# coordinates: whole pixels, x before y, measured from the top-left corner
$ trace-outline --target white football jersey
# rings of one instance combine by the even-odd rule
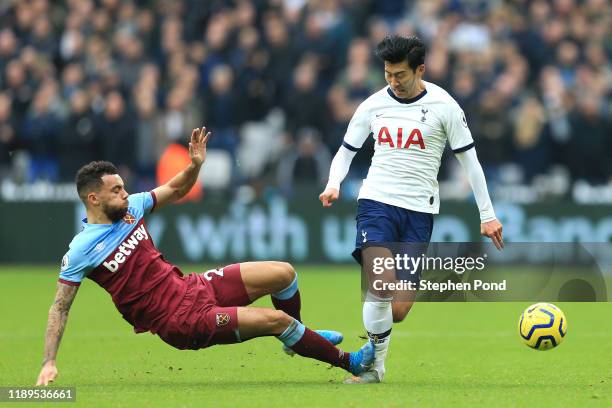
[[[412,99],[401,99],[396,97],[388,86],[377,92],[361,103],[353,115],[344,138],[343,145],[350,150],[357,151],[369,136],[373,138],[375,148],[368,174],[361,187],[358,198],[369,199],[416,211],[437,214],[439,210],[439,191],[437,178],[442,156],[447,140],[452,150],[457,153],[473,148],[473,140],[464,113],[456,101],[442,88],[432,83],[423,81],[426,87],[425,91]]]

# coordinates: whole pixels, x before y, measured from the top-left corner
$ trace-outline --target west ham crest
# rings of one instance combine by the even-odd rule
[[[136,220],[134,216],[132,214],[128,213],[124,216],[123,221],[128,224],[133,224]]]
[[[230,315],[227,313],[217,313],[216,316],[216,325],[219,326],[223,326],[227,325],[230,321]]]

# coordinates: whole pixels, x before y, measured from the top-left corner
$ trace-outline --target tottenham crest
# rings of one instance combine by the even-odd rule
[[[216,316],[216,325],[219,326],[223,326],[227,325],[230,321],[231,319],[229,314],[227,313],[217,313]]]
[[[422,122],[425,122],[426,120],[426,114],[428,113],[428,109],[422,108],[421,111],[422,115],[423,115],[421,119]]]

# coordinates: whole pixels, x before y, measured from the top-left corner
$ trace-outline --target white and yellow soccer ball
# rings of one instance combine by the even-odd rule
[[[546,350],[551,349],[559,345],[563,340],[567,332],[567,320],[564,314],[559,308],[552,304],[548,303],[536,303],[525,309],[520,318],[519,325],[519,333],[525,344],[530,347],[539,350]]]

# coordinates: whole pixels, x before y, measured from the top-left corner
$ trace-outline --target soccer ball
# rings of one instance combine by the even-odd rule
[[[519,325],[519,333],[527,346],[539,350],[546,350],[551,349],[559,345],[563,340],[567,332],[567,321],[565,315],[559,308],[552,304],[548,303],[538,303],[532,305],[525,309],[520,318]]]

